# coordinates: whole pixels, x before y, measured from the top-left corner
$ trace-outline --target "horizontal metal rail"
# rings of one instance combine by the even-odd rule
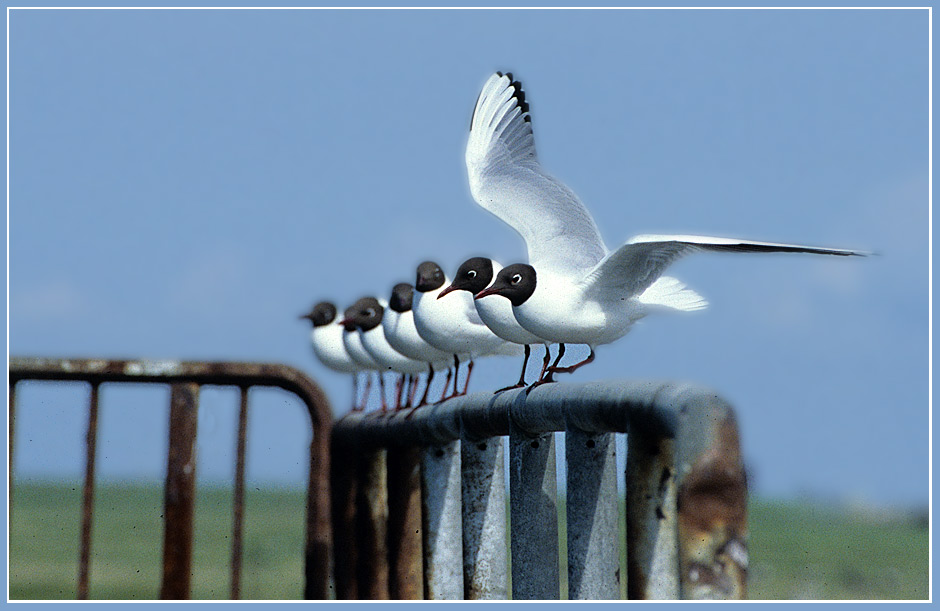
[[[138,382],[168,384],[171,388],[170,436],[166,492],[164,570],[161,598],[187,598],[189,593],[195,463],[194,451],[199,385],[237,386],[240,390],[240,402],[233,516],[232,579],[232,597],[240,595],[241,539],[243,508],[245,439],[249,386],[278,387],[296,395],[302,400],[310,416],[313,433],[310,449],[309,476],[306,502],[304,596],[308,599],[329,599],[331,592],[330,576],[333,542],[330,518],[330,497],[329,480],[332,415],[328,400],[319,386],[298,370],[285,365],[237,362],[193,362],[170,360],[131,360],[14,358],[9,363],[10,397],[9,440],[10,480],[12,484],[15,390],[18,383],[27,380],[88,382],[91,387],[89,422],[86,438],[86,475],[84,491],[78,595],[87,598],[91,539],[98,391],[99,384]]]
[[[627,598],[745,598],[747,565],[746,482],[733,409],[713,392],[692,385],[663,382],[602,381],[593,383],[544,385],[531,392],[476,393],[410,412],[350,414],[334,424],[334,458],[406,447],[424,448],[424,524],[429,525],[424,543],[424,568],[428,598],[453,598],[454,586],[440,581],[440,575],[456,575],[454,537],[440,532],[440,524],[453,523],[453,517],[438,513],[463,504],[463,590],[467,598],[505,598],[506,558],[500,558],[500,521],[505,529],[501,463],[494,463],[492,449],[501,445],[498,437],[509,436],[511,597],[546,599],[559,597],[553,432],[566,430],[569,598],[619,598],[618,527],[613,433],[627,433]],[[358,563],[370,563],[382,550],[358,549]],[[455,461],[461,461],[462,488],[454,484]],[[491,514],[488,519],[468,517],[468,503],[480,515]],[[364,480],[344,484],[369,487]],[[482,540],[490,544],[483,554]],[[358,594],[367,599],[360,584]]]

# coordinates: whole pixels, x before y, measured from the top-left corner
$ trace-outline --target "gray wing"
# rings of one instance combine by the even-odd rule
[[[584,279],[583,286],[588,295],[598,296],[613,293],[626,297],[640,295],[661,276],[672,263],[685,255],[701,251],[752,253],[784,252],[844,256],[864,256],[870,253],[851,250],[704,236],[672,235],[641,235],[633,238],[598,264]]]
[[[537,268],[551,269],[559,273],[582,275],[592,268],[606,255],[607,251],[593,218],[579,199],[567,186],[544,172],[537,158],[528,107],[520,84],[512,80],[511,74],[494,73],[485,84],[475,105],[466,152],[466,158],[471,194],[478,204],[511,226],[525,239],[530,264]]]

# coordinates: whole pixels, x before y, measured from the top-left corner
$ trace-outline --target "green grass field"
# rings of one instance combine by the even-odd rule
[[[756,499],[750,505],[750,597],[756,599],[926,599],[928,592],[928,532],[926,520],[908,515],[849,512],[832,507],[807,504],[767,502]],[[81,486],[18,483],[15,490],[10,543],[10,599],[72,599],[76,592]],[[162,545],[162,486],[121,487],[109,485],[97,489],[90,594],[95,599],[157,599],[160,578]],[[302,492],[249,489],[246,498],[242,599],[292,599],[301,597],[304,498]],[[197,498],[192,591],[193,599],[224,599],[228,597],[231,517],[231,494],[229,490],[201,489]]]

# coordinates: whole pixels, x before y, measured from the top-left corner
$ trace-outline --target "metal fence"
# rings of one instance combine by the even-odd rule
[[[9,368],[9,458],[10,504],[12,508],[14,443],[17,385],[25,380],[84,381],[90,385],[82,511],[77,595],[79,599],[88,598],[94,498],[99,386],[104,383],[166,383],[171,387],[169,448],[165,492],[163,571],[159,597],[166,599],[187,599],[190,591],[195,482],[195,456],[199,387],[203,385],[237,386],[240,394],[234,490],[230,597],[236,599],[240,596],[246,433],[249,388],[255,386],[278,387],[296,394],[309,411],[312,433],[306,505],[304,595],[306,599],[326,599],[330,597],[330,560],[332,552],[332,535],[330,527],[329,455],[332,415],[326,396],[319,387],[300,371],[284,365],[232,362],[196,362],[128,360],[11,358]]]
[[[567,593],[568,599],[613,599],[621,597],[620,550],[626,547],[628,599],[745,598],[747,566],[746,482],[733,409],[714,393],[688,385],[622,381],[544,385],[531,392],[477,393],[411,412],[350,414],[333,425],[332,470],[335,583],[338,598],[386,599],[555,599],[561,595],[554,431],[565,431],[566,491]],[[615,433],[627,433],[625,538],[620,540]],[[507,525],[503,437],[508,436],[509,517]]]

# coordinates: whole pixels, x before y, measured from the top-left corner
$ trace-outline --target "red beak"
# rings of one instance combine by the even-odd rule
[[[490,295],[499,294],[499,289],[492,287],[490,287],[481,291],[474,296],[474,300],[479,299]]]
[[[455,288],[452,284],[444,289],[438,294],[437,299],[439,299],[451,292],[452,292],[459,289]]]
[[[344,318],[344,319],[338,322],[337,324],[338,324],[345,327],[352,324],[352,320],[348,318]]]

